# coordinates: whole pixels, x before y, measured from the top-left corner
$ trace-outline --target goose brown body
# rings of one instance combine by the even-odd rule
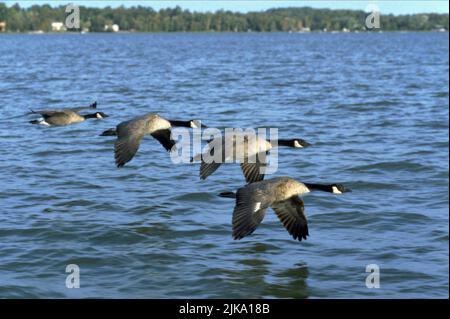
[[[34,114],[40,114],[43,118],[43,120],[37,120],[29,122],[35,124],[41,124],[51,126],[63,126],[71,124],[79,123],[84,121],[88,118],[94,118],[101,119],[108,116],[101,112],[97,112],[92,114],[82,115],[79,114],[73,110],[69,109],[61,109],[59,110],[53,110],[33,111]]]

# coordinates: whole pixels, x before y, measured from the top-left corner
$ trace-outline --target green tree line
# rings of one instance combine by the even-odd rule
[[[121,30],[125,31],[148,32],[187,32],[208,31],[227,32],[234,31],[241,32],[249,30],[259,32],[284,31],[298,31],[308,27],[311,31],[325,30],[330,31],[339,31],[345,28],[351,30],[365,30],[365,20],[367,15],[364,11],[350,10],[315,9],[306,7],[274,9],[258,12],[241,13],[221,10],[214,12],[192,12],[179,7],[163,9],[157,11],[149,7],[138,6],[126,8],[122,6],[115,8],[108,7],[102,8],[96,8],[80,6],[80,29],[86,28],[93,32],[103,32],[105,25],[118,24]],[[56,21],[64,22],[67,15],[64,5],[53,7],[49,5],[36,5],[26,8],[22,8],[17,4],[8,6],[4,3],[0,3],[0,21],[6,21],[6,31],[13,32],[22,32],[42,30],[46,32],[51,31],[51,23]],[[380,15],[380,29],[386,31],[427,31],[439,29],[449,30],[449,14],[431,14],[395,15]]]

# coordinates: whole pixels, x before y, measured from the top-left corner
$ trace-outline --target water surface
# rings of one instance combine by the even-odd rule
[[[1,110],[0,133],[1,210],[0,219],[0,297],[228,298],[363,298],[448,297],[449,122],[448,33],[280,34],[156,34],[0,35],[0,92]],[[145,139],[137,156],[124,169],[116,169],[113,160],[113,139],[97,135],[124,120],[150,111],[174,119],[201,119],[211,127],[278,127],[281,137],[302,137],[315,146],[304,150],[281,148],[277,176],[287,175],[306,182],[343,182],[354,192],[338,196],[316,192],[304,198],[311,236],[301,243],[292,240],[271,210],[254,234],[238,242],[231,239],[231,217],[234,201],[216,197],[218,192],[235,189],[244,183],[238,164],[222,167],[204,182],[198,179],[198,165],[173,165],[160,145],[150,137]],[[77,106],[97,100],[99,108],[112,117],[59,128],[37,127],[27,123],[34,117],[22,115],[30,109]],[[81,289],[65,288],[67,264],[78,264],[81,272]],[[378,264],[381,272],[381,288],[367,289],[365,283],[367,264]]]

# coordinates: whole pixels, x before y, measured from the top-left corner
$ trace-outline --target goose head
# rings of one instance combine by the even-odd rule
[[[200,120],[191,120],[187,121],[175,120],[169,120],[171,126],[180,127],[184,127],[196,129],[194,128],[205,128],[208,126],[203,125]]]
[[[330,187],[330,191],[335,194],[341,194],[347,192],[351,192],[351,189],[345,187],[344,185],[340,184],[331,184]]]
[[[300,138],[296,138],[294,139],[281,139],[277,140],[278,145],[295,148],[304,148],[310,146],[311,144]]]
[[[94,113],[85,115],[84,117],[87,118],[91,118],[102,119],[110,116],[108,116],[108,115],[102,112],[96,112]]]
[[[192,128],[206,128],[208,127],[200,122],[202,121],[196,120],[190,120],[189,123],[189,127]]]

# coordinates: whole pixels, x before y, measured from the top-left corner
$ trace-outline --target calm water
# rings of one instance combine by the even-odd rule
[[[78,35],[8,35],[0,37],[0,92],[1,110],[0,133],[1,206],[0,223],[0,297],[119,297],[180,298],[185,297],[270,298],[373,298],[448,297],[449,235],[449,120],[449,45],[447,33],[361,34],[170,34]],[[241,241],[231,240],[232,200],[216,197],[217,193],[244,185],[238,164],[221,168],[205,182],[198,179],[198,165],[173,165],[167,153],[150,137],[145,139],[136,158],[121,170],[113,165],[113,139],[97,135],[127,118],[147,112],[155,112],[172,119],[202,119],[208,126],[279,127],[281,137],[301,137],[315,145],[305,150],[281,149],[277,176],[286,175],[309,182],[345,182],[354,192],[340,196],[317,193],[304,198],[311,235],[305,243],[292,240],[271,210],[255,233]],[[29,109],[81,106],[94,100],[110,117],[101,121],[92,120],[72,126],[56,128],[38,127],[27,123],[35,117],[22,115]],[[378,264],[381,272],[381,289],[367,289],[365,283],[367,264]],[[81,289],[65,288],[67,264],[78,264],[81,272]]]

